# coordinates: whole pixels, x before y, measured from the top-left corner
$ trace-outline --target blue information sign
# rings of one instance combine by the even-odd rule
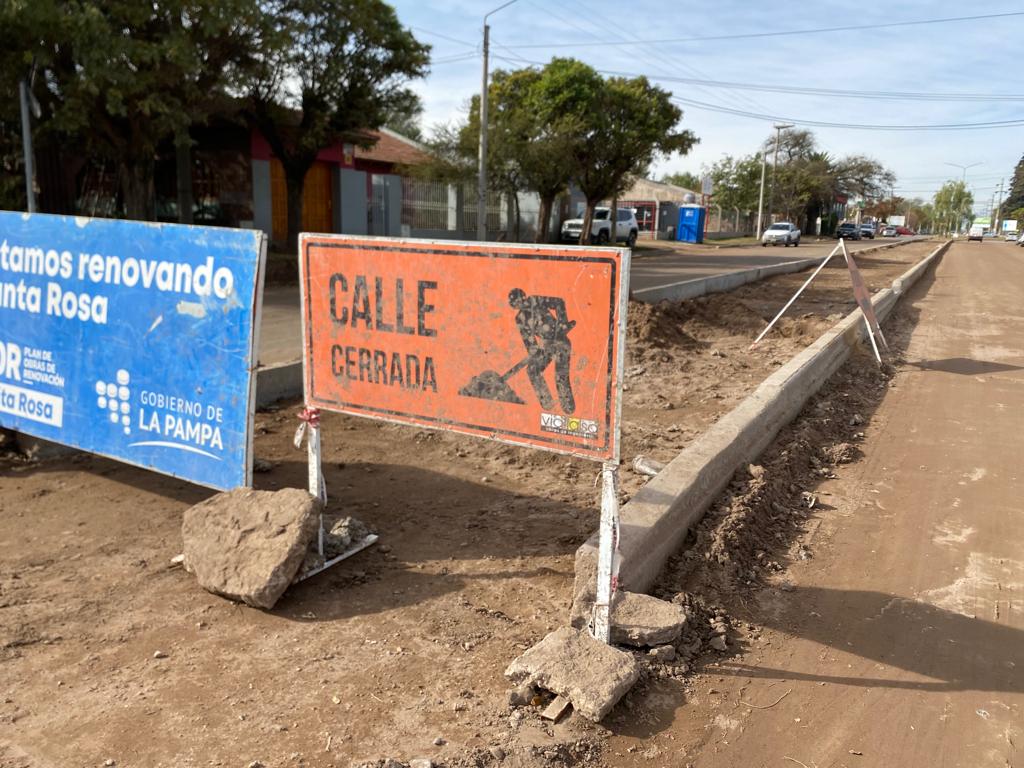
[[[227,489],[250,484],[257,331],[264,248],[262,232],[6,212],[0,211],[0,426],[106,456],[214,488]]]

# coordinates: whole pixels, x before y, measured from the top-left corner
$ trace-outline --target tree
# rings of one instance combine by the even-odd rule
[[[962,223],[965,219],[973,219],[972,209],[974,202],[973,196],[963,181],[950,180],[946,182],[934,196],[933,205],[936,225],[948,230],[960,231]]]
[[[713,193],[712,200],[724,210],[738,209],[745,212],[757,209],[760,189],[761,156],[756,154],[738,158],[726,155],[712,165],[709,172],[713,185]]]
[[[882,196],[894,179],[894,175],[874,159],[859,155],[855,155],[837,159],[819,148],[813,133],[802,129],[781,131],[779,138],[779,166],[772,174],[771,193],[769,199],[769,213],[781,211],[786,219],[794,221],[805,230],[821,215],[823,221],[829,216],[837,193],[867,201]],[[772,136],[763,144],[763,150],[774,154],[776,137]]]
[[[346,140],[365,145],[371,141],[365,132],[383,126],[395,105],[410,105],[411,98],[405,84],[427,72],[429,47],[417,41],[410,31],[401,26],[393,8],[380,0],[259,0],[267,32],[259,48],[259,67],[245,83],[248,119],[263,135],[283,167],[287,188],[288,246],[295,247],[301,226],[305,177],[320,151],[336,141]]]
[[[386,106],[384,126],[408,138],[420,142],[424,139],[421,123],[424,108],[420,97],[414,92],[406,90],[398,93],[393,101]]]
[[[254,0],[154,0],[145,4],[130,0],[82,0],[71,2],[15,0],[19,15],[28,11],[29,30],[21,37],[18,52],[26,69],[33,62],[37,72],[37,95],[42,105],[47,130],[74,138],[88,153],[105,158],[116,165],[126,214],[131,218],[152,219],[154,214],[153,176],[158,147],[170,139],[187,144],[188,127],[205,119],[249,59],[255,13]]]
[[[701,189],[701,179],[695,174],[691,172],[685,171],[664,175],[661,180],[662,183],[671,184],[699,193]]]
[[[27,53],[32,44],[27,42],[43,26],[31,15],[39,11],[41,5],[29,5],[23,2],[8,2],[0,5],[0,209],[21,210],[26,208],[24,169],[21,136],[19,96],[19,81],[24,77],[28,77],[31,64],[31,54]]]
[[[546,98],[548,94],[559,87],[566,74],[565,64],[560,60],[554,60],[541,69],[523,69],[511,72],[496,71],[489,89],[488,136],[488,158],[489,178],[515,200],[520,190],[532,190],[538,195],[540,202],[535,241],[547,242],[548,228],[555,199],[567,189],[573,172],[572,155],[573,142],[577,139],[576,124],[573,120],[555,119]],[[465,145],[475,150],[479,129],[479,100],[474,98],[465,132]]]
[[[548,66],[549,75],[537,89],[539,118],[555,125],[567,139],[574,180],[587,200],[580,243],[589,243],[594,210],[599,201],[616,198],[627,186],[631,178],[644,175],[657,153],[688,152],[697,139],[690,131],[676,129],[683,112],[670,101],[670,94],[641,77],[629,79],[620,77],[604,79],[591,67],[573,59],[553,59]]]
[[[1015,210],[1024,206],[1024,155],[1017,164],[1010,182],[1008,193],[1003,205],[1006,210]]]

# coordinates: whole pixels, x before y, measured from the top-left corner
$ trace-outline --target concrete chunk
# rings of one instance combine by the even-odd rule
[[[551,633],[509,665],[504,674],[515,684],[530,683],[568,698],[578,713],[595,722],[600,721],[636,682],[640,669],[632,654],[616,649],[595,639],[588,632],[564,627]]]
[[[616,593],[611,616],[611,639],[613,643],[641,647],[650,647],[674,643],[679,639],[686,619],[683,607],[643,594],[622,591]]]
[[[271,609],[295,577],[318,526],[319,500],[301,489],[284,489],[274,492],[237,489],[218,494],[186,510],[182,527],[185,569],[195,574],[200,585],[208,591],[264,609]]]

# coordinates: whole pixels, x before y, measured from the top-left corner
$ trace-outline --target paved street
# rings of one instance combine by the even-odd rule
[[[696,248],[664,253],[647,256],[641,251],[633,263],[630,278],[631,292],[665,286],[683,281],[704,278],[724,273],[813,258],[823,258],[839,241],[831,240],[816,243],[805,239],[799,247],[762,247],[758,245],[739,247],[725,247],[715,250],[712,243],[707,243],[704,249]],[[880,239],[848,242],[848,249],[852,252],[895,241]],[[912,238],[900,238],[906,242]]]

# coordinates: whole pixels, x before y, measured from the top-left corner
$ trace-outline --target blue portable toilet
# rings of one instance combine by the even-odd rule
[[[676,240],[684,242],[695,243],[703,243],[706,209],[698,205],[680,205],[679,210],[679,215]]]

